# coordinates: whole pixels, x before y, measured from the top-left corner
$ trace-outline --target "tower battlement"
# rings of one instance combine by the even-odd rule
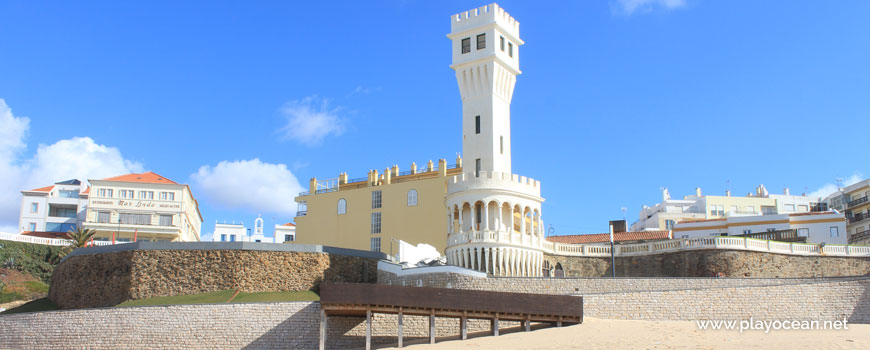
[[[495,23],[502,27],[507,33],[517,39],[519,39],[519,22],[512,17],[502,8],[495,3],[494,3],[456,14],[451,16],[451,33],[459,33],[473,28],[492,23]]]

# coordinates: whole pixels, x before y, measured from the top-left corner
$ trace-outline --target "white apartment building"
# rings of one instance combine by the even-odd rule
[[[296,239],[296,225],[292,223],[287,223],[283,224],[275,224],[275,234],[274,238],[276,243],[287,242],[294,242]]]
[[[863,244],[870,244],[870,180],[864,180],[840,189],[825,198],[825,202],[833,209],[843,212],[848,220],[847,229],[850,243]]]
[[[809,213],[778,214],[747,216],[731,216],[724,218],[693,220],[678,222],[673,226],[673,238],[694,238],[712,236],[751,236],[759,233],[795,230],[798,237],[805,237],[808,243],[847,244],[846,219],[843,213],[831,212],[813,212]]]
[[[83,226],[98,231],[94,239],[103,240],[112,240],[121,242],[146,240],[153,241],[199,241],[202,217],[198,208],[198,203],[191,193],[189,186],[177,183],[153,172],[130,174],[103,179],[91,179],[86,214]]]
[[[630,231],[659,230],[671,230],[674,224],[681,221],[705,219],[716,219],[734,216],[748,216],[782,214],[821,212],[827,211],[827,206],[822,202],[821,198],[804,195],[791,195],[789,189],[785,188],[782,194],[770,194],[763,185],[759,185],[756,189],[745,196],[732,196],[729,190],[722,196],[703,195],[699,187],[694,195],[685,196],[682,200],[671,199],[667,188],[662,189],[662,202],[650,207],[644,206],[639,214],[639,219],[631,225]]]
[[[35,189],[22,191],[22,199],[18,232],[59,232],[64,233],[79,227],[85,218],[88,195],[83,184],[80,180],[74,179],[58,182],[53,185]]]

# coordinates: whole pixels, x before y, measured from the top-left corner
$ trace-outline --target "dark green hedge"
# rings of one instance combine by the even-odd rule
[[[63,247],[0,240],[0,267],[4,267],[14,269],[31,275],[42,280],[46,283],[50,283],[50,278],[55,266],[59,263],[60,259],[58,254]]]

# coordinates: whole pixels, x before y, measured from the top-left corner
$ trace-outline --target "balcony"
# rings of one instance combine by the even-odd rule
[[[856,243],[864,241],[868,239],[870,239],[870,230],[864,230],[866,231],[857,232],[849,237],[848,242],[850,244]]]
[[[784,230],[770,231],[760,232],[738,235],[738,237],[744,237],[765,240],[785,242],[798,242],[805,243],[807,238],[806,236],[802,236],[798,234],[797,230],[793,229],[788,230]]]
[[[298,217],[302,217],[307,215],[307,210],[303,210],[305,211],[297,211],[295,216]]]
[[[855,214],[850,218],[849,219],[849,223],[856,223],[865,220],[870,219],[870,212],[860,212]]]
[[[847,208],[851,208],[868,202],[868,196],[864,196],[864,197],[859,198],[851,201],[847,203]]]

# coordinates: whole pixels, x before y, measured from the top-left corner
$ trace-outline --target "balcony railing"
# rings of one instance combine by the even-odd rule
[[[849,219],[849,223],[856,223],[865,220],[870,219],[870,212],[860,212],[855,214],[850,218]]]
[[[298,193],[299,198],[300,197],[303,196],[307,196],[311,193],[307,191],[302,192]]]
[[[849,208],[868,202],[868,196],[865,196],[848,202],[847,207]]]
[[[297,211],[296,213],[296,217],[300,217],[308,215],[307,214],[307,210],[303,210],[305,211]]]
[[[751,233],[740,235],[737,236],[743,237],[766,240],[786,242],[806,242],[807,237],[799,235],[796,229],[792,229],[788,230],[784,230],[770,231]]]
[[[854,234],[850,236],[848,241],[850,244],[866,240],[870,237],[870,230],[864,230],[866,231],[857,232]]]

